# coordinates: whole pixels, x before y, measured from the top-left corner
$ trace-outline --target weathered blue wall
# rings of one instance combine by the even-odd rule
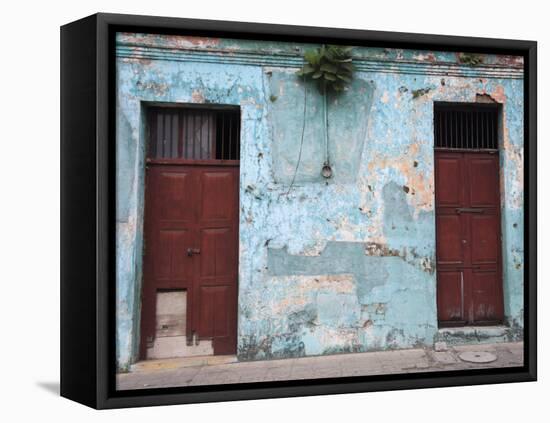
[[[340,97],[328,97],[329,153],[335,177],[325,181],[319,174],[325,158],[323,127],[324,99],[306,83],[306,123],[301,163],[293,187],[289,190],[298,158],[304,113],[304,83],[293,74],[302,63],[302,51],[315,46],[188,37],[118,34],[117,43],[117,357],[120,370],[136,359],[139,335],[143,209],[144,152],[143,108],[151,102],[186,103],[215,103],[240,105],[242,112],[240,174],[238,353],[241,360],[432,345],[437,329],[436,298],[433,145],[433,102],[488,100],[502,103],[501,178],[505,313],[510,324],[521,330],[523,317],[523,73],[521,60],[504,56],[485,56],[481,66],[460,65],[457,54],[366,48],[354,49],[357,68],[352,86]]]

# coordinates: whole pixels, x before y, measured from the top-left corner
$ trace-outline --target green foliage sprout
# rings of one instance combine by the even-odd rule
[[[296,72],[297,75],[311,80],[316,82],[320,93],[324,95],[327,91],[340,92],[351,82],[355,68],[352,62],[351,47],[346,47],[333,45],[323,46],[319,48],[320,49],[308,51],[303,55],[306,62],[302,68]]]
[[[460,63],[465,64],[470,66],[474,66],[482,63],[483,61],[483,56],[477,54],[467,53],[460,53],[458,58]]]

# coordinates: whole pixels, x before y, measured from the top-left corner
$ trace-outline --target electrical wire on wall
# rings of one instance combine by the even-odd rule
[[[332,177],[332,170],[330,165],[329,148],[328,123],[328,105],[326,85],[325,84],[324,91],[324,127],[325,149],[325,161],[321,170],[321,174],[324,178],[328,178]]]
[[[304,140],[306,120],[306,112],[307,90],[306,77],[304,73],[303,77],[304,93],[304,98],[302,126],[300,146],[299,151],[298,158],[294,172],[294,174],[288,189],[285,195],[289,194],[294,184],[297,174],[301,160],[302,153]]]

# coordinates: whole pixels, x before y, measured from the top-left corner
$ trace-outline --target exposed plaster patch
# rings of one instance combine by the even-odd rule
[[[428,53],[422,53],[414,55],[413,56],[414,59],[421,61],[435,62],[436,60],[434,53],[430,52],[426,52]]]
[[[118,42],[127,43],[131,43],[140,45],[155,46],[160,42],[162,42],[163,46],[169,48],[194,48],[198,49],[203,48],[210,48],[219,46],[220,42],[220,38],[206,37],[185,36],[177,35],[164,35],[160,36],[155,34],[135,33],[117,33]]]
[[[326,238],[325,240],[319,231],[317,231],[314,235],[315,243],[309,247],[304,248],[302,254],[306,256],[319,256],[326,247],[327,242]]]
[[[398,250],[389,248],[388,246],[379,243],[371,242],[367,242],[365,245],[365,255],[382,257],[389,256],[400,256],[400,252]]]
[[[314,302],[317,295],[322,292],[333,295],[346,294],[351,294],[355,295],[356,288],[354,278],[352,274],[339,274],[337,275],[324,275],[292,276],[270,277],[267,283],[271,285],[273,284],[279,287],[286,286],[293,287],[283,298],[272,298],[269,308],[272,313],[278,313],[282,316],[286,315],[290,312],[294,312],[301,309],[310,303]]]
[[[504,195],[501,196],[501,201],[503,205],[507,202],[510,207],[517,209],[521,209],[523,205],[524,166],[523,165],[523,146],[516,146],[510,138],[510,132],[508,126],[508,113],[507,98],[505,90],[503,86],[499,84],[495,88],[490,95],[495,101],[503,105],[502,110],[502,148],[505,155],[505,159],[511,164],[505,167],[512,169],[515,174],[513,178],[509,173],[507,176],[512,185],[511,187],[506,187],[505,178],[506,175],[501,174],[501,191]]]
[[[523,56],[498,55],[496,57],[496,62],[499,64],[513,66],[523,66],[524,64],[524,60]]]
[[[475,100],[477,103],[481,103],[492,104],[497,103],[497,101],[491,97],[492,96],[486,93],[481,94],[477,93],[476,96]]]
[[[506,95],[504,87],[501,85],[497,85],[495,89],[491,94],[491,98],[495,100],[497,102],[501,104],[505,104],[506,102]]]
[[[169,85],[166,83],[162,83],[154,81],[147,81],[143,82],[138,80],[136,83],[136,87],[141,90],[146,91],[151,91],[156,95],[162,97],[166,94],[169,89]]]
[[[199,90],[194,90],[192,93],[192,101],[195,103],[205,103],[205,98],[203,93]]]
[[[434,193],[433,182],[433,170],[427,172],[419,167],[419,163],[428,161],[427,157],[420,154],[420,143],[416,142],[407,146],[407,150],[399,157],[378,157],[369,162],[367,166],[368,171],[375,177],[380,170],[389,169],[394,169],[400,172],[404,180],[403,186],[407,187],[414,192],[414,196],[409,196],[407,200],[414,208],[416,212],[433,210]]]
[[[340,216],[338,220],[332,224],[335,227],[336,231],[334,238],[341,241],[353,242],[357,240],[357,236],[361,231],[363,229],[360,224],[352,223],[348,216]]]

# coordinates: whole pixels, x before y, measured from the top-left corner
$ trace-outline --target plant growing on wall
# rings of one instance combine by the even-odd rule
[[[470,66],[474,66],[483,63],[483,56],[478,54],[468,53],[460,53],[458,57],[460,63],[465,64]]]
[[[325,146],[326,150],[325,159],[321,172],[323,177],[328,178],[332,177],[332,171],[330,163],[328,144],[327,94],[332,91],[335,94],[342,92],[349,83],[351,83],[355,68],[352,62],[352,47],[332,45],[327,46],[323,45],[318,49],[305,52],[304,57],[305,65],[295,73],[304,79],[304,84],[308,79],[316,84],[320,94],[323,96],[324,104],[324,126]],[[292,181],[289,187],[288,194],[293,185],[297,173],[301,158],[303,144],[305,125],[307,90],[305,83],[304,85],[304,115],[302,133],[298,160]]]
[[[347,47],[331,45],[321,47],[317,50],[308,51],[304,54],[305,64],[297,73],[298,76],[303,76],[316,82],[320,93],[324,95],[329,91],[339,92],[343,91],[346,85],[351,82],[354,69],[351,52],[353,47]]]

